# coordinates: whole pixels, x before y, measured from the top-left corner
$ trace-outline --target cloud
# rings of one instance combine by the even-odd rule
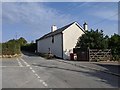
[[[118,12],[116,8],[116,10],[112,10],[108,9],[109,10],[106,10],[102,11],[104,10],[100,11],[100,10],[93,13],[91,15],[98,17],[102,19],[106,19],[112,21],[118,21]]]
[[[32,34],[37,34],[37,35],[41,32],[43,31],[44,33],[47,32],[49,32],[45,30],[50,30],[50,26],[53,24],[59,25],[59,26],[67,24],[71,22],[72,20],[70,15],[69,14],[65,15],[67,14],[62,14],[62,15],[56,10],[52,8],[46,6],[42,3],[26,3],[28,2],[21,3],[17,3],[13,2],[15,3],[3,3],[2,11],[4,12],[2,14],[3,22],[5,22],[5,24],[10,23],[10,24],[21,23],[27,25],[29,27]]]
[[[3,6],[3,16],[4,18],[2,19],[6,18],[11,21],[14,22],[24,21],[29,23],[30,22],[34,23],[38,23],[43,20],[45,21],[52,20],[50,21],[55,21],[56,17],[57,19],[60,18],[65,18],[63,17],[67,18],[68,16],[63,15],[59,15],[59,13],[57,13],[57,11],[51,8],[48,8],[42,5],[43,4],[33,3],[4,3]]]
[[[119,2],[119,0],[105,0],[103,1],[99,0],[0,0],[3,2]]]

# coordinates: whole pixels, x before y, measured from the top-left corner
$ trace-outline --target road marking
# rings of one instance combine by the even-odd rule
[[[39,81],[42,82],[44,81],[40,79]]]
[[[22,59],[22,58],[20,58],[27,67],[31,67],[30,66],[27,62],[24,62],[26,61]]]
[[[32,70],[33,73],[36,73],[34,72],[36,71]]]
[[[32,67],[29,68],[32,69]]]
[[[7,68],[11,67],[15,67],[16,69],[16,67],[20,68],[20,66],[0,66],[1,67],[9,67]],[[23,66],[21,67],[25,67],[27,66]]]
[[[38,78],[40,79],[40,75],[39,77],[38,74],[35,73],[35,74],[37,77]]]
[[[48,87],[46,86],[49,86],[44,82],[43,81],[44,86]]]
[[[45,82],[41,79],[40,78],[40,77],[35,71],[24,59],[20,58],[20,60],[22,60],[26,66],[30,68],[30,69],[33,73],[44,86],[47,87],[48,86],[46,82]]]
[[[24,67],[23,66],[19,59],[17,58],[18,63],[20,67]]]

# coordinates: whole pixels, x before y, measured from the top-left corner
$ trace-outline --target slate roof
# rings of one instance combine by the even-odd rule
[[[60,28],[53,32],[51,32],[47,34],[46,34],[40,38],[35,41],[41,40],[45,38],[50,37],[57,34],[62,33],[62,31],[63,31],[73,24],[77,22],[73,22],[69,24],[61,28]],[[84,31],[82,27],[80,25],[80,27],[82,30],[83,31]]]

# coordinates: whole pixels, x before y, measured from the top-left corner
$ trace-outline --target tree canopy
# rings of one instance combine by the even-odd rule
[[[80,47],[82,49],[88,49],[86,48],[95,49],[111,49],[111,51],[113,58],[111,59],[116,60],[120,60],[120,35],[116,34],[115,34],[110,37],[106,36],[108,35],[105,36],[102,30],[100,32],[98,29],[95,31],[91,29],[90,31],[86,31],[85,34],[84,34],[80,37],[78,39],[78,43],[77,41],[76,47]]]
[[[116,34],[115,34],[110,37],[112,38],[109,38],[108,45],[109,43],[109,48],[111,48],[112,54],[114,57],[114,59],[120,59],[120,35]]]
[[[90,31],[86,31],[85,34],[84,33],[81,37],[80,36],[76,45],[76,47],[79,47],[85,49],[89,47],[91,49],[104,49],[108,48],[108,45],[107,40],[109,37],[108,36],[104,36],[102,29],[100,32],[98,29],[95,31],[91,29]]]
[[[22,46],[23,46],[27,44],[27,41],[22,37],[21,37],[17,40],[21,47]]]

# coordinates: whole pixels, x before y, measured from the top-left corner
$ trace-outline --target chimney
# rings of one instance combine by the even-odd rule
[[[84,30],[87,31],[88,29],[88,24],[85,22],[83,25]]]
[[[53,32],[57,30],[57,26],[55,25],[54,24],[51,28],[51,32]]]

